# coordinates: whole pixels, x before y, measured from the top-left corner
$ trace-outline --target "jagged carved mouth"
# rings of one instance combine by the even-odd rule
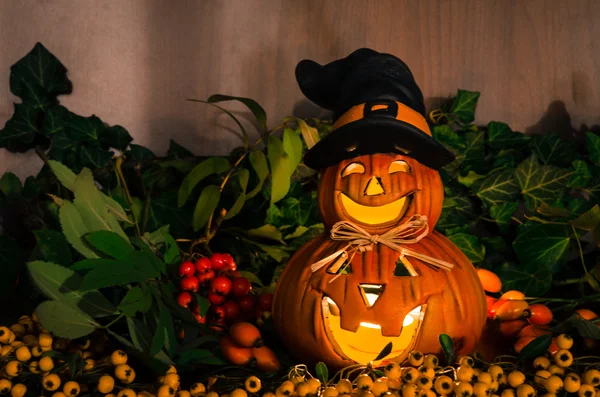
[[[341,328],[341,322],[340,311],[337,305],[331,298],[324,296],[322,300],[322,312],[325,328],[330,342],[341,356],[359,363],[367,363],[375,360],[379,353],[392,341],[392,349],[386,357],[382,357],[379,361],[385,358],[389,359],[400,356],[414,346],[423,321],[426,305],[416,307],[404,317],[402,330],[399,336],[394,337],[382,336],[381,325],[362,321],[356,332],[349,331]],[[373,305],[378,298],[377,294],[367,292],[362,295],[370,303],[369,307]]]
[[[340,191],[339,196],[340,203],[343,209],[348,216],[362,223],[373,225],[382,224],[399,219],[406,213],[410,205],[412,198],[412,193],[390,203],[379,206],[368,206],[360,204],[353,200],[345,194]]]

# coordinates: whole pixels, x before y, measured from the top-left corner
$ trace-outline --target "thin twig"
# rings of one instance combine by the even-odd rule
[[[128,188],[127,183],[123,174],[122,169],[123,157],[121,156],[116,159],[115,167],[117,172],[118,177],[122,185],[122,187],[125,193],[126,199],[130,207],[132,216],[133,222],[135,226],[137,236],[140,237],[142,236],[140,229],[134,209],[133,205],[133,201]]]

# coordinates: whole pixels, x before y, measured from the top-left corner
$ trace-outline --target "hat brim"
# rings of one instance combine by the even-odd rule
[[[412,125],[399,120],[383,117],[370,117],[361,119],[345,125],[329,133],[307,152],[304,157],[304,164],[316,170],[330,167],[340,162],[357,156],[381,153],[406,155],[415,159],[424,165],[436,171],[454,160],[455,156],[441,144],[425,133]]]

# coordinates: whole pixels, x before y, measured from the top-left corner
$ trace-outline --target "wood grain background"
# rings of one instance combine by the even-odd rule
[[[308,57],[324,64],[365,46],[396,55],[408,63],[424,93],[430,109],[460,88],[482,92],[476,122],[507,121],[516,131],[536,131],[543,129],[566,130],[600,123],[600,0],[587,0],[211,0],[199,1],[99,0],[0,0],[0,127],[11,116],[13,98],[8,90],[9,67],[40,41],[67,66],[75,92],[61,102],[80,115],[96,114],[107,123],[124,125],[139,143],[163,154],[171,137],[200,154],[224,154],[241,142],[228,118],[203,104],[187,103],[185,98],[202,98],[215,93],[252,97],[265,107],[272,127],[287,115],[326,115],[305,101],[294,80],[296,62]],[[1,150],[0,171],[10,170],[22,176],[38,171],[39,163],[32,154],[14,155]],[[231,109],[244,110],[232,104]]]

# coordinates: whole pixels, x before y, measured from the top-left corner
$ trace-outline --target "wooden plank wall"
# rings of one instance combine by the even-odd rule
[[[265,107],[272,127],[287,115],[324,115],[304,100],[293,77],[296,62],[306,57],[325,63],[365,46],[397,55],[409,64],[426,96],[430,109],[460,88],[482,91],[476,122],[507,121],[517,131],[537,131],[544,129],[566,130],[600,123],[600,0],[200,0],[121,0],[4,0],[0,2],[0,127],[11,116],[13,98],[8,90],[9,67],[40,41],[68,67],[75,91],[61,101],[74,112],[84,115],[96,114],[108,123],[124,125],[139,143],[163,154],[171,137],[200,154],[223,154],[241,142],[226,117],[203,105],[186,102],[185,98],[207,98],[213,92],[255,98]],[[32,155],[13,155],[0,150],[0,170],[11,170],[23,176],[36,171],[40,165]]]

